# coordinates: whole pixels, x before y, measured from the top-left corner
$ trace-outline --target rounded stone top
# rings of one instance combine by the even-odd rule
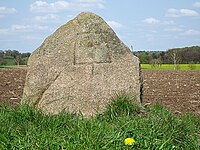
[[[65,24],[56,30],[62,32],[68,30],[66,29],[70,29],[80,32],[84,31],[85,29],[90,31],[86,31],[88,32],[91,32],[93,30],[97,30],[94,32],[98,32],[98,30],[110,30],[110,29],[114,32],[106,22],[99,16],[93,13],[89,12],[81,12],[81,13],[76,16],[76,17],[69,21]]]
[[[90,12],[81,12],[81,13],[76,16],[79,17],[83,17],[87,16],[90,17],[88,16],[92,17],[90,16],[95,17],[100,17],[94,13]]]

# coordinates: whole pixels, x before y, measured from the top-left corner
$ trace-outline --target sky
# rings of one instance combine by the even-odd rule
[[[95,13],[103,18],[113,29],[124,43],[129,47],[133,46],[133,51],[143,50],[147,51],[162,50],[166,50],[172,48],[200,45],[200,0],[122,0],[48,0],[0,0],[0,50],[6,50],[8,49],[17,50],[21,52],[32,52],[41,45],[45,38],[53,33],[59,27],[75,17],[81,12],[86,11]]]

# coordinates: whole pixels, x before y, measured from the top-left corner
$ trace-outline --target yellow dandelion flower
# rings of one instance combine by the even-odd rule
[[[134,145],[135,141],[133,138],[126,138],[124,141],[125,145]]]

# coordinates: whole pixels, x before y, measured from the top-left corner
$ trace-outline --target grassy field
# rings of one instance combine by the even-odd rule
[[[197,150],[200,148],[198,144],[198,137],[197,133],[200,129],[200,118],[196,117],[193,115],[176,116],[164,108],[160,105],[157,105],[141,109],[140,106],[131,103],[129,98],[125,97],[119,97],[109,105],[105,113],[93,118],[87,119],[80,116],[67,114],[54,115],[54,116],[45,115],[41,112],[33,108],[26,106],[22,106],[13,108],[6,106],[0,106],[0,149],[26,149],[33,150],[31,149],[46,150],[83,150],[81,149],[90,150],[120,150],[131,149],[142,150],[146,149],[151,150]],[[123,142],[127,138],[131,138],[133,143],[127,145]]]
[[[141,64],[141,68],[143,69],[147,69],[152,70],[152,69],[159,70],[174,70],[174,65],[172,64],[163,64],[160,66],[153,67],[152,65],[148,64]],[[200,64],[178,64],[177,66],[177,70],[200,70]]]
[[[174,70],[174,68],[173,64],[162,64],[161,66],[157,66],[153,67],[152,65],[148,64],[141,64],[141,68],[143,69],[150,70]],[[177,66],[177,70],[200,70],[200,64],[190,64],[192,65],[188,64],[180,64]],[[17,66],[12,63],[11,61],[9,64],[9,65],[4,66],[0,66],[0,68],[9,68],[15,66]],[[20,65],[23,66],[25,65]]]

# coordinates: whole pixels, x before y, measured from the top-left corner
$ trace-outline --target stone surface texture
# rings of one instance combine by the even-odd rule
[[[22,103],[28,103],[29,105],[33,105],[41,109],[46,113],[55,114],[62,112],[77,113],[81,113],[85,116],[91,116],[103,111],[105,107],[115,96],[123,93],[127,93],[134,97],[140,103],[140,74],[139,59],[131,53],[130,49],[122,43],[115,33],[102,18],[92,13],[86,12],[81,13],[75,18],[59,28],[51,35],[47,37],[41,46],[33,52],[28,62],[28,70],[23,94]]]

